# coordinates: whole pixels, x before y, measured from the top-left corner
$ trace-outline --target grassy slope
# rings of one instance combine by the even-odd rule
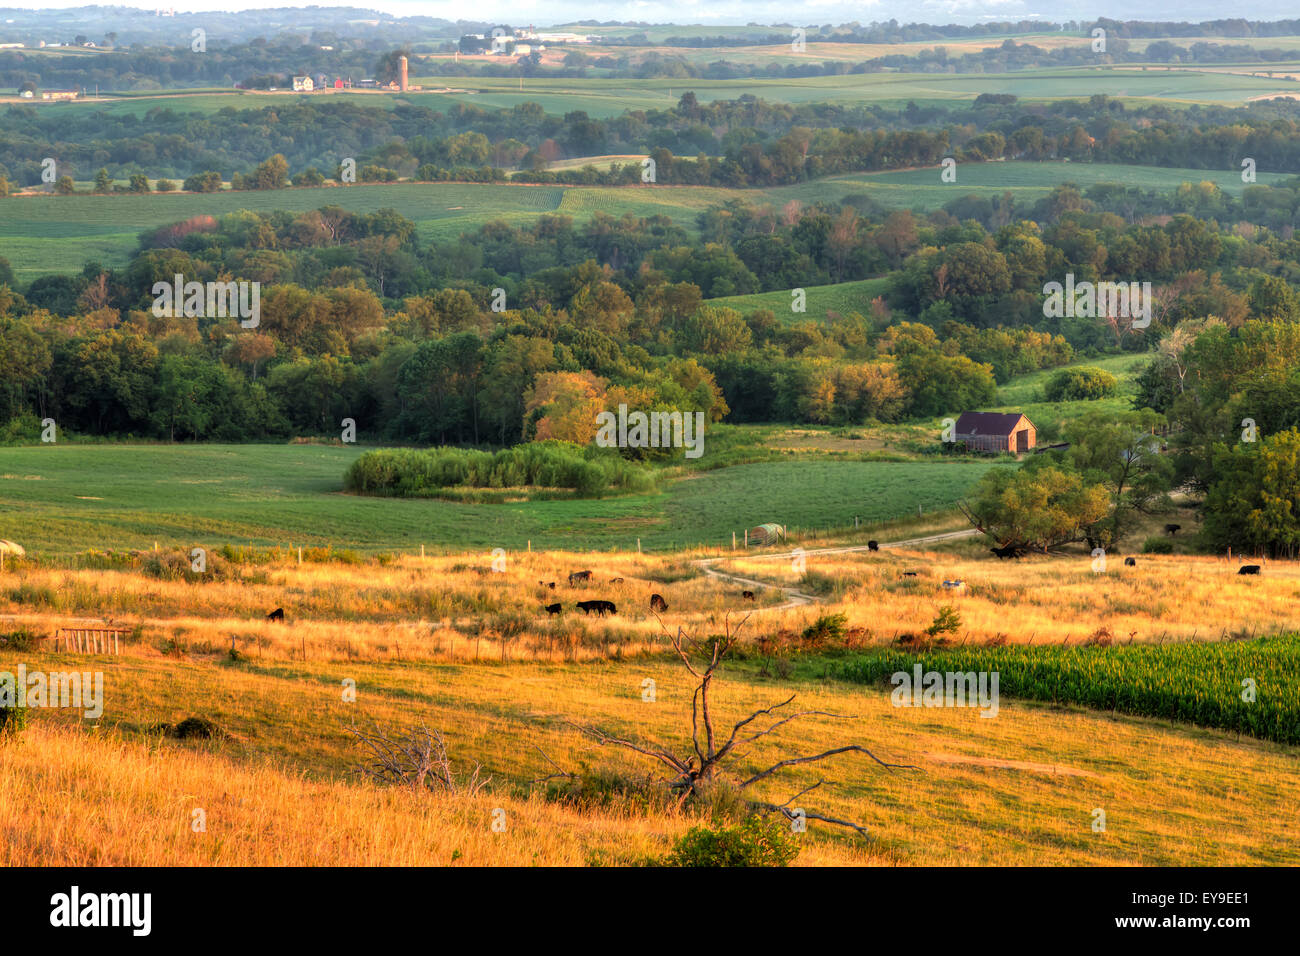
[[[1022,411],[1034,421],[1064,421],[1094,412],[1117,413],[1132,410],[1136,389],[1136,379],[1141,370],[1150,360],[1150,356],[1141,354],[1126,354],[1095,359],[1081,359],[1066,367],[1098,367],[1113,374],[1117,381],[1116,395],[1104,399],[1053,403],[1043,401],[1043,389],[1047,382],[1059,369],[1042,370],[1012,379],[998,390],[997,405],[987,410],[1006,411]]]
[[[149,548],[156,541],[166,544],[327,544],[359,550],[503,547],[589,547],[635,549],[638,536],[644,548],[729,543],[731,533],[768,520],[804,527],[852,524],[854,514],[877,521],[913,513],[919,502],[928,510],[956,499],[987,465],[971,464],[795,461],[737,466],[677,481],[659,495],[487,505],[353,497],[340,494],[342,474],[358,449],[315,445],[189,446],[64,445],[2,449],[0,535],[34,549],[67,553],[91,549]]]
[[[845,315],[854,311],[868,316],[871,300],[888,292],[889,280],[884,278],[874,278],[806,288],[806,312],[802,314],[791,312],[792,297],[788,290],[715,298],[708,304],[733,308],[745,314],[758,309],[769,309],[780,319],[794,322],[825,319],[829,311]]]
[[[887,207],[933,209],[969,192],[988,196],[1009,191],[1025,207],[1045,195],[1057,184],[1071,181],[1083,187],[1099,182],[1120,182],[1165,191],[1184,181],[1212,180],[1234,194],[1242,187],[1239,172],[1156,168],[1106,164],[1033,163],[991,163],[960,166],[956,185],[940,183],[938,168],[834,177],[793,186],[748,190],[701,187],[569,187],[490,184],[377,184],[198,195],[191,194],[38,196],[11,197],[0,201],[0,251],[23,281],[51,271],[79,272],[84,261],[93,260],[108,266],[123,266],[135,249],[140,231],[197,215],[223,215],[243,209],[304,211],[333,203],[359,213],[392,206],[417,223],[421,238],[450,239],[496,218],[519,224],[553,211],[584,221],[598,211],[614,215],[665,215],[692,232],[699,211],[734,198],[780,207],[792,200],[807,203],[836,200],[850,194],[866,194]],[[1267,184],[1287,177],[1260,172],[1259,182]]]
[[[559,721],[567,717],[638,738],[681,743],[690,692],[679,665],[664,658],[579,665],[374,665],[363,663],[223,666],[209,661],[176,661],[147,656],[106,659],[106,728],[91,738],[69,713],[39,713],[33,730],[0,761],[0,819],[10,821],[0,856],[3,863],[448,863],[457,850],[464,864],[627,862],[664,850],[692,821],[676,815],[579,814],[525,798],[528,781],[553,772],[535,746],[566,768],[589,765],[632,775],[648,768],[623,751],[596,747]],[[813,753],[850,740],[919,770],[885,772],[858,755],[786,772],[757,795],[777,802],[825,777],[808,807],[867,823],[875,840],[867,845],[812,824],[800,863],[1019,864],[1295,864],[1300,857],[1292,810],[1300,795],[1295,749],[1146,719],[1058,709],[1003,700],[997,719],[981,719],[974,710],[893,708],[887,692],[837,683],[794,684],[758,678],[751,668],[731,668],[715,683],[716,711],[724,723],[796,691],[803,708],[854,715],[848,721],[816,716],[749,749],[740,766],[755,770],[791,753]],[[360,757],[345,728],[354,720],[404,728],[421,723],[444,730],[456,761],[479,761],[494,780],[494,794],[476,799],[415,796],[342,781]],[[192,714],[210,715],[236,736],[216,744],[149,743],[140,728]],[[339,690],[345,677],[357,680],[358,702],[343,704]],[[506,809],[507,833],[490,833],[491,810]],[[207,810],[207,833],[189,830],[194,807]],[[58,656],[26,655],[27,665],[57,668]],[[641,681],[656,680],[656,703],[641,701]],[[1107,812],[1106,833],[1091,832],[1095,807]]]

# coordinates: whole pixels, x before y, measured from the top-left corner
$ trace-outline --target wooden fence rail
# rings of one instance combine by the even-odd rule
[[[61,645],[66,650],[74,650],[87,653],[100,653],[114,655],[120,654],[120,641],[122,636],[131,634],[131,628],[105,627],[69,627],[57,628],[53,637],[46,639],[53,642],[54,649],[59,649]]]

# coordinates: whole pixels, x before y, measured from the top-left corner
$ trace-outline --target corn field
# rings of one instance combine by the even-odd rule
[[[1178,644],[1061,648],[1013,646],[936,650],[915,654],[893,649],[858,654],[832,668],[832,675],[851,682],[875,684],[900,671],[910,672],[919,661],[926,671],[999,672],[999,693],[1010,697],[1075,704],[1093,708],[1167,719],[1227,730],[1286,744],[1300,744],[1300,635],[1293,634],[1257,640]]]

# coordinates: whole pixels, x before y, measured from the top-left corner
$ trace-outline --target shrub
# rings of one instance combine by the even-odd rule
[[[0,635],[0,646],[8,650],[21,651],[29,651],[35,649],[42,636],[26,627],[22,627],[16,630]]]
[[[941,609],[925,632],[933,638],[937,638],[949,633],[954,633],[961,627],[961,618],[959,612],[953,606],[945,605]]]
[[[0,743],[7,738],[16,737],[27,726],[29,715],[26,707],[19,707],[16,703],[12,706],[0,702]]]
[[[1148,554],[1171,554],[1174,550],[1174,546],[1172,540],[1162,537],[1153,536],[1146,539],[1143,545],[1143,553]]]
[[[591,770],[584,766],[581,772],[549,783],[545,795],[546,800],[584,811],[602,811],[621,810],[643,814],[668,811],[673,803],[668,788],[650,778],[636,778],[625,776],[613,771]]]
[[[1100,399],[1114,394],[1117,386],[1115,377],[1104,369],[1088,366],[1082,366],[1071,368],[1061,369],[1050,378],[1044,389],[1045,399],[1052,402]]]
[[[846,615],[842,613],[822,615],[801,633],[801,641],[809,647],[818,648],[831,643],[838,643],[843,640],[845,626],[847,619]]]
[[[223,580],[231,577],[231,568],[219,551],[205,549],[204,559],[206,570],[202,572],[195,571],[191,552],[182,549],[144,552],[140,558],[140,570],[142,574],[158,579],[171,581],[182,580],[197,582]]]
[[[778,819],[765,819],[753,814],[738,823],[718,826],[702,825],[692,828],[676,842],[672,851],[664,860],[665,865],[683,867],[787,867],[799,853],[799,847],[788,826]]]
[[[808,571],[803,574],[800,583],[801,588],[809,593],[822,597],[841,597],[847,589],[847,582],[841,578],[815,571]]]

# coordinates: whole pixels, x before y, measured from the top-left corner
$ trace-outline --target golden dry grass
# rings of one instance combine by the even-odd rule
[[[38,711],[27,734],[0,750],[0,859],[7,863],[359,864],[471,863],[528,864],[633,863],[662,852],[695,820],[681,814],[581,812],[541,800],[533,781],[553,771],[542,751],[570,771],[588,766],[630,777],[651,769],[635,754],[594,745],[566,720],[634,738],[685,747],[691,685],[641,601],[653,589],[670,600],[665,622],[702,635],[719,632],[727,611],[746,611],[737,586],[698,574],[692,555],[510,554],[505,573],[490,571],[491,555],[402,559],[390,564],[253,566],[246,580],[189,584],[122,572],[23,570],[0,578],[0,610],[44,631],[80,614],[142,624],[143,637],[118,656],[93,659],[106,676],[106,712],[95,731],[71,712]],[[894,708],[886,690],[822,681],[765,678],[756,661],[726,667],[715,688],[720,726],[796,693],[800,708],[850,715],[846,720],[815,716],[754,746],[737,769],[751,772],[786,756],[854,742],[919,770],[886,772],[859,755],[792,770],[761,786],[760,798],[778,802],[825,777],[807,807],[868,824],[875,838],[870,844],[812,825],[799,864],[1271,864],[1300,862],[1293,810],[1300,796],[1296,749],[1160,721],[1002,700],[997,719],[982,719],[975,710]],[[1119,640],[1217,637],[1220,631],[1289,630],[1300,566],[1272,561],[1257,580],[1216,559],[1143,555],[1133,569],[1112,558],[1105,574],[1094,574],[1086,554],[1003,562],[980,555],[977,541],[959,541],[931,551],[808,553],[805,576],[786,558],[720,557],[717,568],[772,582],[742,633],[747,640],[800,629],[821,613],[843,612],[863,642],[886,642],[897,632],[924,629],[944,603],[960,609],[963,639],[1059,642],[1109,627]],[[354,778],[361,753],[346,728],[353,722],[405,729],[424,724],[444,731],[458,763],[482,763],[494,790],[471,800],[380,790]],[[539,608],[553,598],[614,597],[623,613],[611,619],[551,621]],[[161,738],[149,728],[192,715],[213,718],[230,737],[198,744]],[[75,653],[0,651],[0,670],[85,668],[90,659]],[[823,604],[781,610],[781,585],[824,593]],[[596,585],[568,590],[564,573],[591,567]],[[190,811],[201,805],[209,815],[206,835],[190,831]],[[508,834],[490,832],[491,809],[507,810]],[[261,619],[274,606],[285,606],[291,622],[276,626]],[[1107,832],[1091,831],[1093,809],[1106,810]],[[502,663],[498,631],[517,627]],[[965,580],[964,595],[941,588],[945,577]],[[655,681],[656,701],[641,700],[645,679]],[[344,681],[355,681],[357,702],[343,700]],[[240,660],[229,658],[230,635],[236,635]]]
[[[596,746],[563,721],[569,719],[639,739],[684,746],[691,684],[670,659],[561,665],[316,665],[260,668],[119,658],[106,661],[108,702],[102,728],[90,734],[72,714],[39,712],[29,733],[4,749],[0,767],[0,822],[6,863],[447,863],[458,849],[464,863],[631,863],[665,850],[694,820],[685,815],[583,813],[541,801],[528,783],[553,771],[538,747],[567,770],[586,764],[630,776],[648,766],[629,752]],[[1300,794],[1295,749],[1155,721],[1003,701],[997,719],[983,719],[975,710],[894,708],[886,691],[831,683],[797,684],[763,680],[744,667],[725,671],[716,689],[720,725],[797,692],[798,707],[850,715],[849,720],[815,716],[751,749],[738,768],[749,772],[791,753],[815,752],[850,740],[920,769],[886,772],[858,754],[784,773],[758,795],[776,803],[825,777],[826,783],[803,801],[811,809],[866,822],[876,839],[868,844],[813,823],[805,839],[800,864],[1272,864],[1300,862],[1300,841],[1292,810]],[[424,724],[444,730],[457,763],[482,762],[494,792],[471,800],[380,790],[349,778],[361,755],[345,728],[353,720],[395,728]],[[143,727],[195,713],[211,716],[233,735],[222,742],[186,743],[150,736]],[[207,810],[208,832],[198,836],[188,829],[194,807]],[[508,813],[508,836],[490,832],[491,809]],[[357,681],[358,700],[344,704],[339,691],[344,675]],[[1091,831],[1094,808],[1107,811],[1106,833]],[[642,681],[656,680],[656,701],[642,701]],[[65,659],[42,655],[28,665],[59,666]]]
[[[941,605],[955,605],[963,619],[959,640],[1049,643],[1077,642],[1106,629],[1119,641],[1209,640],[1293,629],[1293,605],[1300,592],[1300,562],[1270,561],[1258,578],[1236,574],[1241,561],[1183,555],[1138,555],[1136,567],[1125,567],[1119,554],[1108,556],[1105,573],[1096,573],[1086,552],[1002,562],[988,555],[984,538],[969,538],[935,544],[936,551],[889,547],[876,553],[808,548],[802,567],[782,555],[722,551],[669,555],[548,552],[509,554],[504,572],[491,571],[491,554],[398,559],[388,564],[272,564],[244,568],[241,577],[200,583],[160,580],[127,571],[27,569],[0,577],[0,627],[26,625],[45,635],[79,617],[141,627],[144,640],[128,652],[221,654],[232,645],[258,659],[361,660],[581,660],[641,654],[665,649],[664,626],[717,627],[727,612],[760,611],[745,632],[750,639],[803,628],[820,613],[844,613],[865,644],[882,642],[928,627]],[[742,584],[706,577],[697,564],[706,557],[718,571],[765,583],[753,605],[741,599]],[[620,612],[609,619],[582,615],[574,603],[591,597],[613,600]],[[787,587],[820,595],[820,604],[784,609]],[[651,593],[663,594],[670,607],[661,625],[647,605]],[[568,570],[592,569],[592,584],[569,588]],[[928,535],[950,527],[945,518],[907,532]],[[272,608],[285,607],[288,624],[268,623],[263,615]],[[543,608],[554,601],[564,604],[564,614],[552,618]],[[962,580],[963,590],[944,589],[944,580]],[[538,584],[555,581],[555,591]]]

